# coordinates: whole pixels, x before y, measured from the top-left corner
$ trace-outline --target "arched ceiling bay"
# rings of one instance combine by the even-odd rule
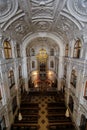
[[[9,35],[14,39],[16,39],[20,44],[21,42],[21,40],[28,34],[32,34],[38,32],[49,32],[59,36],[64,42],[65,43],[66,43],[76,35],[79,30],[81,30],[86,26],[87,22],[87,0],[0,0],[0,24],[1,30],[3,34],[4,35],[8,37]]]
[[[43,48],[45,46],[52,48],[58,49],[58,47],[59,47],[57,43],[55,43],[55,41],[49,38],[45,37],[38,37],[34,39],[26,46],[28,47],[29,45],[29,48],[38,47],[42,46],[41,47]]]
[[[48,50],[46,51],[50,51],[52,48],[55,50],[55,54],[58,55],[59,55],[60,51],[60,49],[57,43],[55,43],[55,41],[49,38],[45,37],[41,38],[43,37],[38,37],[34,39],[28,44],[27,44],[26,48],[27,48],[28,53],[30,53],[31,48],[35,49],[36,52],[38,52],[38,50],[43,49],[41,48]],[[51,52],[49,52],[49,53],[50,53]],[[57,52],[57,53],[56,54],[56,52]]]

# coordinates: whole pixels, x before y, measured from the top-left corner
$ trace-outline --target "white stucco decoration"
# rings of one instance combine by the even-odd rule
[[[47,37],[55,41],[55,42],[58,46],[60,51],[60,56],[63,56],[64,54],[64,48],[63,43],[61,39],[55,35],[51,33],[48,33],[44,32],[46,33],[42,32],[41,33],[37,33],[31,34],[31,35],[26,37],[26,40],[25,38],[22,44],[23,57],[27,56],[26,55],[26,47],[31,41],[32,40],[38,37]]]
[[[81,21],[82,21],[86,22],[87,20],[87,1],[85,0],[68,0],[67,3],[67,5],[68,9],[73,16],[77,19]]]
[[[0,23],[1,23],[8,20],[10,18],[14,15],[18,8],[18,0],[0,0]]]

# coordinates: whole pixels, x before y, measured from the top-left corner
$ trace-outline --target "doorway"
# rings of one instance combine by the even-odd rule
[[[6,125],[4,116],[2,117],[0,117],[0,130],[6,130]]]
[[[80,130],[86,130],[86,119],[85,115],[82,114],[81,117],[80,126]]]

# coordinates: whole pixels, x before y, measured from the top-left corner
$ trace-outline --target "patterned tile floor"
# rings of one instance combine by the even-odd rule
[[[47,116],[47,103],[51,102],[55,102],[54,97],[50,96],[32,96],[31,101],[31,102],[35,103],[39,103],[39,109],[40,107],[39,114],[38,124],[39,126],[39,130],[49,130],[47,128],[48,124],[48,120],[46,116]]]

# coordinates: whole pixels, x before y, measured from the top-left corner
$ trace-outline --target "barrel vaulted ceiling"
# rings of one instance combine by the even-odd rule
[[[80,31],[80,32],[87,27],[87,0],[0,0],[0,29],[3,34],[4,35],[8,37],[10,35],[11,38],[15,39],[20,43],[27,35],[32,34],[38,32],[49,32],[54,34],[61,38],[65,43],[69,41],[68,40],[72,39],[75,35],[79,34],[79,29]]]

